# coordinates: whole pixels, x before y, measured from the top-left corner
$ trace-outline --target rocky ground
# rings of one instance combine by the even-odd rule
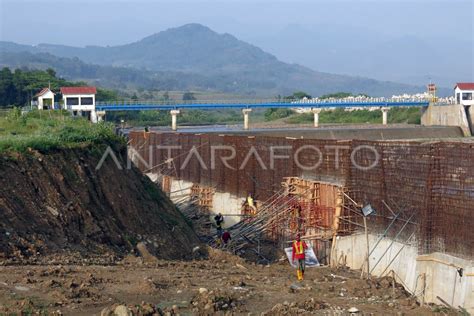
[[[211,249],[209,259],[192,261],[170,261],[130,256],[112,265],[48,265],[0,266],[0,316],[5,314],[94,315],[234,315],[349,315],[351,311],[360,311],[356,315],[430,315],[437,312],[448,313],[440,307],[420,306],[398,283],[393,286],[391,278],[360,280],[358,272],[345,269],[335,269],[320,267],[308,269],[304,281],[300,283],[296,282],[295,272],[285,260],[269,265],[261,265],[245,262],[240,258]]]

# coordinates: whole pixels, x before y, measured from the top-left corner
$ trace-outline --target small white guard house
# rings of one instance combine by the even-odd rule
[[[48,88],[44,88],[33,97],[33,101],[31,103],[32,106],[36,106],[40,110],[49,110],[54,109],[54,98],[55,94]]]
[[[94,121],[96,113],[95,112],[95,96],[97,92],[96,87],[61,87],[60,91],[63,97],[64,108],[73,112],[74,115],[80,115],[85,116]]]
[[[454,89],[455,91],[456,104],[461,104],[465,106],[469,106],[474,105],[474,83],[457,83]]]

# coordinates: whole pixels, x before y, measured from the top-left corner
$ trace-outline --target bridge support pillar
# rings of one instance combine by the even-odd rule
[[[248,130],[249,128],[249,115],[252,110],[253,109],[243,109],[242,112],[244,116],[244,130]]]
[[[170,111],[172,120],[172,126],[171,126],[173,131],[176,131],[177,129],[177,115],[180,114],[180,110],[172,110]]]
[[[96,111],[94,110],[90,112],[90,121],[93,123],[98,123],[98,116]]]
[[[321,111],[321,109],[319,108],[312,108],[312,111],[314,115],[314,127],[319,127],[319,115]]]
[[[383,118],[382,116],[383,125],[387,125],[388,123],[388,114],[389,108],[387,107],[383,107],[382,109],[381,107],[382,114]]]

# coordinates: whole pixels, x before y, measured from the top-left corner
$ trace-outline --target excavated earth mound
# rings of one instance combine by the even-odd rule
[[[180,259],[191,258],[193,249],[199,244],[199,240],[189,223],[160,189],[134,167],[127,168],[125,149],[116,155],[121,166],[121,171],[110,155],[105,161],[100,169],[95,170],[106,148],[87,146],[82,148],[62,150],[45,154],[34,151],[22,154],[0,156],[0,263],[4,264],[21,262],[28,263],[65,263],[84,262],[105,263],[114,261],[133,251],[138,243],[144,243],[152,255],[162,259]]]

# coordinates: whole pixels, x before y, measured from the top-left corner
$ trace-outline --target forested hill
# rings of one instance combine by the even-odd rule
[[[27,71],[19,69],[12,72],[9,68],[3,68],[0,72],[0,107],[17,106],[23,106],[27,105],[33,96],[42,89],[49,86],[51,90],[57,93],[56,97],[56,101],[60,100],[59,89],[63,86],[82,86],[87,84],[84,82],[71,82],[57,76],[55,71],[53,69],[41,70],[29,70]],[[108,100],[118,98],[115,92],[102,88],[98,88],[96,96],[97,100]]]
[[[23,51],[21,52],[5,52],[1,54],[0,63],[0,67],[8,67],[12,69],[28,69],[45,70],[50,68],[55,70],[59,74],[69,80],[82,80],[94,85],[120,90],[124,90],[130,88],[134,89],[138,88],[160,90],[202,90],[211,89],[215,90],[226,91],[226,87],[231,84],[230,79],[217,81],[202,75],[179,72],[167,71],[150,71],[124,67],[104,66],[86,63],[76,57],[72,58],[58,57],[48,53],[35,53]]]
[[[318,72],[302,66],[281,62],[274,56],[229,34],[219,34],[204,26],[197,24],[190,24],[170,29],[150,36],[136,42],[125,45],[109,47],[88,46],[84,48],[45,44],[34,46],[21,45],[8,42],[0,42],[1,59],[4,66],[53,67],[60,74],[71,79],[104,80],[105,85],[125,85],[132,83],[138,85],[160,85],[155,80],[161,80],[162,85],[169,81],[168,89],[191,89],[216,90],[237,93],[273,96],[279,94],[288,94],[296,90],[303,90],[315,95],[341,91],[369,94],[375,96],[385,96],[405,92],[411,93],[424,91],[425,88],[390,82],[385,82],[364,78],[330,74]],[[49,53],[35,57],[37,53]],[[74,63],[76,68],[66,66]]]

